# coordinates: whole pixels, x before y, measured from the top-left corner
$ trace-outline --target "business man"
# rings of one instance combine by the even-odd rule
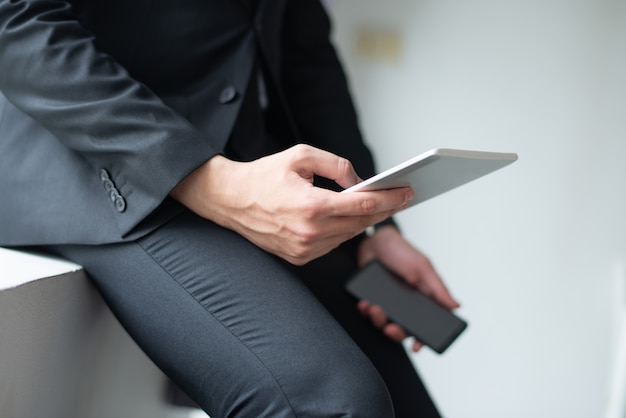
[[[407,242],[387,218],[406,206],[414,193],[409,189],[343,194],[331,190],[349,186],[374,173],[373,161],[360,135],[346,81],[329,39],[329,22],[318,0],[73,0],[0,0],[0,213],[0,246],[37,246],[83,264],[124,326],[150,357],[213,417],[288,417],[367,416],[439,416],[399,342],[407,335],[396,325],[388,322],[381,309],[362,300],[357,306],[343,291],[343,280],[360,265],[375,257],[452,309],[456,305],[427,259]],[[367,238],[362,231],[375,224],[377,231]]]

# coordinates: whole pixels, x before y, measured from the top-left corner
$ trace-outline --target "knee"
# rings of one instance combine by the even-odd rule
[[[387,418],[392,418],[394,414],[390,396],[384,381],[372,365],[368,362],[357,369],[352,369],[344,372],[343,376],[339,375],[330,382],[331,386],[328,391],[334,394],[328,398],[329,413],[318,415],[322,416]]]
[[[363,354],[358,358],[342,359],[320,363],[312,369],[304,370],[295,367],[294,386],[287,390],[291,393],[289,397],[297,417],[391,418],[394,416],[392,402],[385,383],[374,367]]]
[[[260,367],[256,364],[251,365],[244,378],[232,376],[218,382],[208,376],[205,386],[195,393],[189,393],[196,402],[212,416],[290,418],[326,418],[330,417],[345,418],[393,418],[394,414],[391,400],[385,383],[366,357],[362,355],[363,359],[334,359],[329,362],[319,362],[315,364],[307,358],[285,361],[282,368]]]
[[[339,364],[335,361],[329,363],[318,363],[313,368],[308,360],[302,359],[295,364],[290,364],[279,374],[271,373],[249,380],[245,386],[238,388],[236,396],[226,396],[217,402],[224,402],[217,410],[228,411],[224,416],[258,417],[321,418],[333,417],[350,418],[394,418],[392,402],[385,384],[379,374],[367,359],[359,361],[350,360]]]

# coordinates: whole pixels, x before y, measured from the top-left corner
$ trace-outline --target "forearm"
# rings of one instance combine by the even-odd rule
[[[36,120],[69,148],[82,155],[94,168],[94,176],[98,176],[101,169],[106,169],[117,186],[124,189],[129,208],[126,213],[133,213],[135,224],[154,209],[180,180],[215,153],[203,136],[181,116],[165,105],[150,89],[133,79],[112,57],[96,49],[93,35],[81,25],[67,1],[0,1],[0,90],[13,105]]]

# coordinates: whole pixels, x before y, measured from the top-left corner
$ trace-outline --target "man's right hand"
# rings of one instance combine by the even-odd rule
[[[171,191],[170,195],[194,212],[203,217],[235,231],[261,248],[282,258],[295,265],[302,265],[329,252],[345,241],[363,232],[366,228],[387,218],[408,205],[413,196],[412,189],[406,188],[369,192],[339,193],[313,186],[314,174],[331,179],[346,189],[360,181],[350,162],[331,153],[305,145],[297,145],[284,151],[250,162],[243,163],[230,160],[220,155],[213,157],[189,175]]]

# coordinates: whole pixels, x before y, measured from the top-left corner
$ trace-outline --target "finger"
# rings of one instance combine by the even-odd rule
[[[364,300],[360,300],[357,305],[359,312],[364,316],[370,318],[374,326],[378,328],[382,328],[384,334],[393,341],[400,343],[408,336],[401,326],[393,323],[388,323],[386,316],[380,307],[375,305],[370,305],[370,303]]]
[[[323,150],[306,145],[300,144],[291,148],[294,160],[294,167],[302,177],[309,178],[314,174],[333,180],[341,186],[345,188],[353,186],[361,181],[349,160]]]
[[[408,336],[404,330],[399,325],[392,323],[386,325],[383,329],[384,334],[389,338],[396,342],[400,343]]]
[[[312,238],[305,241],[301,240],[297,245],[288,246],[284,246],[276,250],[275,254],[295,265],[302,265],[310,261],[318,258],[328,253],[346,241],[352,238],[362,231],[363,229],[346,232],[342,232],[326,228],[326,232],[317,234]]]
[[[417,263],[409,263],[403,264],[396,268],[396,273],[405,278],[406,281],[426,295],[436,300],[447,308],[452,309],[458,308],[461,305],[453,298],[441,277],[437,272],[431,262],[421,253],[416,253],[418,256],[408,254],[407,257],[412,258],[417,257]]]
[[[298,231],[294,231],[292,235],[298,245],[293,245],[302,249],[305,256],[308,254],[306,247],[315,252],[318,257],[335,248],[344,242],[356,236],[364,231],[369,226],[382,221],[392,215],[394,212],[387,213],[364,217],[333,217],[317,220],[317,224],[310,228],[307,234],[298,235]],[[281,254],[289,250],[291,248],[282,248]]]
[[[461,305],[452,296],[439,275],[434,270],[425,274],[424,278],[419,282],[418,287],[422,292],[430,296],[449,309],[456,309]]]
[[[328,202],[333,205],[333,216],[367,216],[387,212],[393,212],[406,208],[414,196],[414,192],[408,187],[374,191],[365,191],[346,193],[334,193],[334,199]]]
[[[355,217],[334,217],[327,219],[323,235],[320,235],[321,238],[343,242],[352,238],[364,232],[368,227],[383,221],[393,215],[397,211],[391,211],[371,216]]]
[[[367,317],[368,315],[369,310],[370,306],[369,302],[365,301],[366,300],[362,300],[358,302],[357,307],[362,316]]]
[[[411,347],[411,348],[413,352],[418,352],[424,345],[420,342],[416,340],[415,339]]]
[[[323,192],[331,195],[326,197],[322,207],[318,208],[316,216],[321,220],[325,218],[326,225],[320,238],[326,238],[334,236],[340,236],[348,239],[362,232],[368,227],[389,218],[408,205],[414,194],[409,188],[377,192],[371,192],[376,194],[381,193],[372,199],[349,198],[345,199],[348,194],[342,194],[325,190]],[[363,194],[370,192],[359,192],[352,195]],[[384,197],[391,196],[391,198]]]
[[[389,322],[386,315],[381,307],[377,305],[371,305],[368,311],[368,314],[373,325],[377,328],[382,329]]]

